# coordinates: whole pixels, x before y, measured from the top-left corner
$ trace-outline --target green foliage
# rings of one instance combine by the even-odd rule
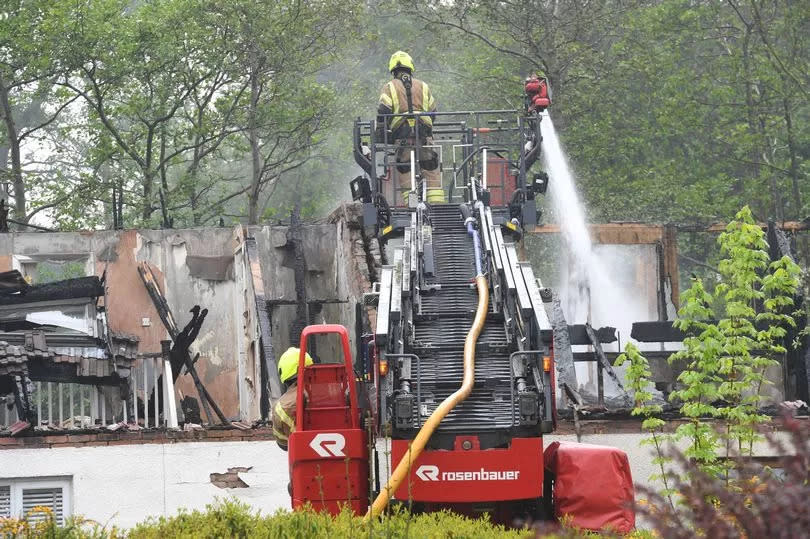
[[[672,504],[672,491],[669,485],[666,467],[671,460],[664,452],[664,445],[671,437],[663,432],[665,421],[655,415],[661,413],[663,409],[661,405],[653,403],[653,395],[650,390],[651,382],[650,378],[652,374],[647,360],[632,342],[627,342],[624,353],[618,356],[615,365],[620,366],[629,362],[629,365],[625,374],[628,384],[634,395],[634,407],[631,415],[643,417],[642,429],[650,433],[650,438],[642,440],[642,445],[652,445],[656,451],[652,463],[658,467],[659,471],[650,477],[650,481],[661,481],[664,487],[662,494],[666,496],[670,504]]]
[[[522,78],[532,71],[544,71],[551,79],[554,100],[550,111],[577,168],[580,184],[594,220],[708,221],[729,219],[744,203],[760,218],[804,218],[810,209],[810,94],[810,13],[802,2],[692,2],[685,0],[622,2],[574,0],[561,3],[453,0],[275,2],[166,0],[135,2],[123,0],[14,0],[0,10],[0,93],[7,88],[22,164],[3,156],[10,147],[10,125],[0,121],[0,177],[24,195],[25,219],[39,214],[62,229],[110,227],[113,195],[122,199],[125,226],[183,226],[279,218],[298,202],[309,215],[323,214],[349,195],[346,181],[358,172],[351,157],[351,119],[373,115],[388,56],[396,49],[409,49],[417,64],[417,75],[431,84],[441,110],[520,107]],[[706,262],[711,247],[690,239],[680,244],[685,254]],[[253,124],[260,151],[255,160],[248,132]]]
[[[208,505],[204,511],[181,511],[175,516],[149,519],[137,525],[125,534],[113,527],[106,527],[78,518],[71,519],[63,526],[58,526],[46,511],[46,518],[37,523],[14,519],[0,519],[0,532],[14,538],[43,537],[73,539],[114,539],[125,536],[130,539],[199,538],[205,537],[230,538],[296,538],[301,539],[329,537],[333,538],[411,538],[460,539],[495,538],[512,539],[537,537],[554,538],[615,537],[609,533],[599,533],[578,529],[564,519],[559,525],[545,526],[539,525],[532,529],[507,529],[499,525],[493,525],[485,518],[473,519],[445,511],[414,515],[399,507],[384,517],[384,522],[363,522],[362,518],[353,516],[347,509],[336,517],[312,511],[277,511],[272,515],[265,515],[234,499],[228,499]],[[645,530],[637,530],[623,537],[646,539],[656,537],[655,533]]]
[[[779,455],[773,469],[762,465],[751,458],[741,457],[736,471],[740,479],[730,488],[726,480],[696,470],[687,478],[673,476],[673,483],[679,493],[679,503],[676,507],[668,506],[659,494],[641,489],[650,498],[648,503],[638,507],[639,514],[663,537],[674,538],[713,537],[804,537],[810,523],[810,516],[806,509],[806,500],[810,492],[807,464],[810,455],[806,422],[786,417],[781,434],[771,433],[767,436],[772,454]],[[690,466],[689,461],[676,453],[676,460],[680,466]],[[779,474],[773,473],[778,468]]]
[[[806,161],[806,154],[795,144],[795,136],[806,137],[808,131],[787,127],[808,115],[807,98],[791,78],[779,75],[780,68],[765,43],[780,47],[785,57],[805,67],[810,56],[793,48],[807,42],[808,10],[801,14],[788,2],[777,2],[768,7],[760,29],[754,11],[763,9],[759,2],[721,3],[696,3],[683,0],[666,0],[630,7],[618,25],[616,36],[602,52],[606,67],[599,76],[576,88],[571,110],[559,111],[582,118],[567,129],[564,137],[585,183],[586,197],[598,214],[608,219],[640,218],[677,221],[730,218],[743,203],[750,204],[759,216],[805,216],[809,181],[797,160]],[[780,35],[771,24],[791,24],[794,30]],[[805,38],[794,33],[803,27]]]
[[[206,511],[182,512],[174,517],[154,519],[135,527],[129,534],[130,539],[139,539],[185,537],[253,537],[284,538],[288,537],[307,538],[332,537],[339,538],[362,537],[390,537],[467,538],[490,537],[516,538],[533,536],[531,532],[507,530],[483,520],[475,520],[446,512],[412,515],[401,509],[386,517],[385,525],[363,522],[361,517],[353,517],[348,510],[336,517],[310,511],[300,511],[292,512],[281,510],[269,517],[253,511],[246,505],[237,501],[225,501],[207,506]]]
[[[36,538],[63,539],[116,539],[124,535],[114,526],[103,526],[96,522],[79,517],[67,518],[64,524],[59,524],[55,518],[52,510],[48,507],[36,506],[29,511],[23,518],[6,518],[0,517],[0,537],[11,539],[31,539]]]
[[[686,362],[686,369],[677,377],[681,387],[671,394],[671,398],[681,403],[681,413],[690,420],[676,429],[675,439],[687,439],[691,442],[684,456],[695,460],[706,473],[728,475],[728,464],[718,465],[718,451],[724,443],[726,456],[735,452],[752,455],[754,443],[760,439],[756,426],[769,419],[758,412],[762,387],[768,383],[764,371],[779,363],[775,358],[785,355],[786,326],[794,327],[793,298],[798,291],[800,270],[788,257],[770,264],[763,230],[754,222],[750,209],[746,205],[717,240],[724,258],[718,263],[719,279],[713,294],[709,292],[699,278],[694,279],[692,285],[682,296],[682,303],[675,326],[688,334],[682,350],[672,355],[670,362]],[[721,436],[707,419],[718,418],[726,427]]]

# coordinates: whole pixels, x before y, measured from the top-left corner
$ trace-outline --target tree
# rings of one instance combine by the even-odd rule
[[[691,443],[684,455],[695,460],[705,471],[717,475],[724,473],[728,482],[730,464],[717,462],[719,443],[725,444],[725,455],[752,455],[754,443],[761,438],[756,427],[769,419],[759,412],[762,387],[769,383],[764,372],[786,353],[786,327],[795,327],[794,298],[798,292],[800,268],[786,256],[770,263],[763,230],[754,221],[748,206],[739,211],[718,240],[724,257],[718,266],[720,281],[712,294],[697,277],[682,297],[682,304],[674,325],[689,335],[684,341],[684,349],[672,355],[669,361],[685,361],[688,367],[677,377],[681,387],[671,394],[671,398],[681,403],[681,413],[690,420],[676,430],[675,439],[688,439]],[[706,418],[719,418],[725,429],[721,438]]]
[[[168,0],[131,6],[128,1],[104,0],[75,8],[69,23],[72,47],[69,53],[74,56],[77,68],[64,76],[60,84],[83,99],[91,120],[103,130],[117,153],[130,162],[140,177],[140,218],[146,223],[157,208],[161,207],[164,226],[170,226],[167,210],[167,168],[186,153],[219,137],[219,133],[196,139],[196,144],[187,142],[182,135],[174,146],[169,143],[182,120],[180,113],[194,96],[210,94],[224,89],[219,69],[206,62],[207,46],[217,41],[202,34],[196,3],[182,0]],[[179,129],[185,136],[191,129],[180,125]]]
[[[52,30],[54,19],[60,17],[67,2],[40,0],[18,0],[10,3],[0,14],[0,116],[2,123],[0,142],[0,173],[5,173],[10,180],[14,197],[14,215],[17,222],[26,223],[38,212],[51,208],[52,204],[44,204],[29,212],[28,195],[30,182],[24,169],[23,146],[32,139],[36,132],[50,125],[76,99],[54,88],[53,82],[64,67],[54,57],[42,53],[55,47],[58,37]],[[20,32],[21,28],[30,29],[30,32]]]
[[[320,134],[330,125],[330,110],[334,105],[334,94],[329,88],[316,82],[316,76],[328,60],[337,58],[335,53],[341,39],[347,37],[356,8],[354,4],[329,0],[314,2],[290,0],[260,6],[245,0],[222,2],[212,9],[231,30],[229,54],[235,74],[246,86],[246,103],[239,121],[245,127],[244,138],[250,158],[250,181],[231,195],[236,196],[243,193],[247,195],[247,223],[254,224],[259,221],[266,198],[265,192],[285,175],[302,166],[312,155],[312,151],[323,139]]]

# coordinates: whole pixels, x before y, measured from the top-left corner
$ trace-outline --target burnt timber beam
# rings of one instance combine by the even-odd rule
[[[559,384],[575,407],[582,406],[583,400],[578,391],[578,386],[569,330],[559,298],[555,296],[552,301],[552,312],[551,321],[554,329],[552,334],[553,338],[554,360],[556,370],[558,374]]]
[[[17,294],[5,294],[2,299],[2,305],[19,305],[38,302],[103,297],[104,293],[104,283],[98,276],[89,276],[37,285],[33,285],[22,290]]]
[[[261,341],[260,346],[263,382],[261,387],[260,400],[260,409],[263,418],[269,417],[270,411],[270,398],[277,399],[283,394],[283,387],[278,376],[278,370],[272,342],[272,329],[268,309],[269,302],[267,302],[265,294],[263,276],[256,239],[252,236],[245,238],[244,242],[247,261],[249,267]]]
[[[294,261],[293,265],[296,300],[296,315],[289,329],[289,342],[294,343],[299,342],[301,333],[306,326],[310,324],[310,307],[307,296],[306,281],[307,263],[304,255],[302,231],[302,223],[300,219],[301,202],[297,202],[291,212],[290,225],[286,232],[286,247],[292,251]]]
[[[723,223],[715,223],[710,225],[688,224],[678,224],[674,225],[679,232],[701,232],[720,233],[725,231],[727,224]],[[800,221],[785,221],[778,224],[778,228],[784,231],[791,232],[810,231],[810,217]],[[757,223],[765,231],[768,227],[768,223]]]
[[[149,294],[162,321],[174,342],[177,338],[180,332],[166,300],[159,287],[152,271],[146,262],[141,262],[138,266],[138,272]],[[194,362],[186,348],[182,356],[187,370],[191,375],[207,415],[209,422],[213,422],[208,405],[212,407],[222,423],[227,424],[228,420],[202,383],[194,366]],[[156,398],[158,392],[154,391]]]
[[[68,362],[55,362],[50,359],[30,359],[27,364],[28,368],[28,375],[32,381],[43,382],[68,383],[82,384],[100,386],[119,386],[122,380],[120,376],[116,374],[107,376],[81,376],[77,374],[77,364]]]
[[[645,321],[643,322],[637,322],[633,323],[631,331],[631,338],[637,341],[644,342],[682,342],[688,335],[674,326],[672,321]]]
[[[587,332],[585,324],[567,325],[571,345],[591,345],[592,343],[591,339]],[[615,334],[616,328],[606,326],[594,331],[596,337],[600,343],[612,343],[617,341],[617,338]]]
[[[36,425],[36,417],[31,396],[32,388],[33,384],[27,373],[26,371],[22,374],[13,376],[14,384],[13,388],[15,404],[17,409],[18,416],[21,420],[26,422],[30,425]]]
[[[673,321],[644,321],[642,322],[634,322],[631,331],[631,338],[641,342],[652,342],[656,343],[671,342],[681,342],[687,337],[692,336],[675,327]],[[754,324],[758,329],[762,329],[767,326],[767,322],[758,322]],[[705,323],[710,324],[716,324],[717,320],[706,320]],[[801,302],[796,304],[801,306]]]
[[[608,361],[602,348],[601,343],[595,331],[590,324],[585,324],[586,332],[594,349],[594,354],[598,363],[604,371],[606,371],[610,377],[624,393],[627,396],[626,390],[625,390],[621,381],[616,373],[613,369],[612,364]]]
[[[19,293],[25,293],[31,286],[23,277],[19,270],[10,270],[12,271],[0,272],[0,295],[3,295]]]
[[[642,353],[647,360],[661,360],[666,361],[676,350],[663,351],[657,350],[643,350]],[[574,362],[590,362],[597,361],[594,352],[590,351],[591,352],[573,352],[573,358]],[[604,352],[604,356],[611,365],[615,365],[616,360],[622,352]]]

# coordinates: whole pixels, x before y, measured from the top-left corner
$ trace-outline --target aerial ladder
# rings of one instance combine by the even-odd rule
[[[380,475],[380,452],[369,446],[369,469],[374,470],[368,507],[355,508],[369,519],[382,514],[391,499],[407,502],[413,511],[453,510],[469,516],[487,512],[494,520],[510,524],[517,518],[536,519],[551,515],[552,478],[545,473],[543,435],[553,432],[556,424],[556,393],[552,325],[545,309],[552,296],[522,254],[522,232],[538,222],[537,198],[545,193],[549,177],[542,171],[531,172],[540,154],[542,113],[551,103],[547,80],[536,77],[527,80],[524,109],[433,113],[432,150],[440,156],[445,203],[431,203],[419,169],[420,113],[413,113],[415,131],[408,175],[396,174],[395,154],[402,155],[402,142],[390,140],[375,120],[354,122],[354,157],[365,173],[351,181],[352,196],[361,204],[364,233],[381,241],[383,264],[372,294],[376,303],[376,325],[365,340],[364,355],[355,362],[368,406],[362,414],[370,428],[370,437],[390,437],[390,477]],[[306,403],[299,412],[308,415]]]

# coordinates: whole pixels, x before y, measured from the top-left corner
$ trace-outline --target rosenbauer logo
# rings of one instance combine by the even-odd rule
[[[320,457],[336,457],[345,456],[343,450],[346,444],[346,440],[344,436],[338,433],[318,433],[312,440],[309,445]]]
[[[437,465],[421,465],[415,472],[416,476],[423,481],[511,481],[518,480],[520,472],[517,470],[493,471],[482,468],[476,471],[461,471],[441,472]]]

